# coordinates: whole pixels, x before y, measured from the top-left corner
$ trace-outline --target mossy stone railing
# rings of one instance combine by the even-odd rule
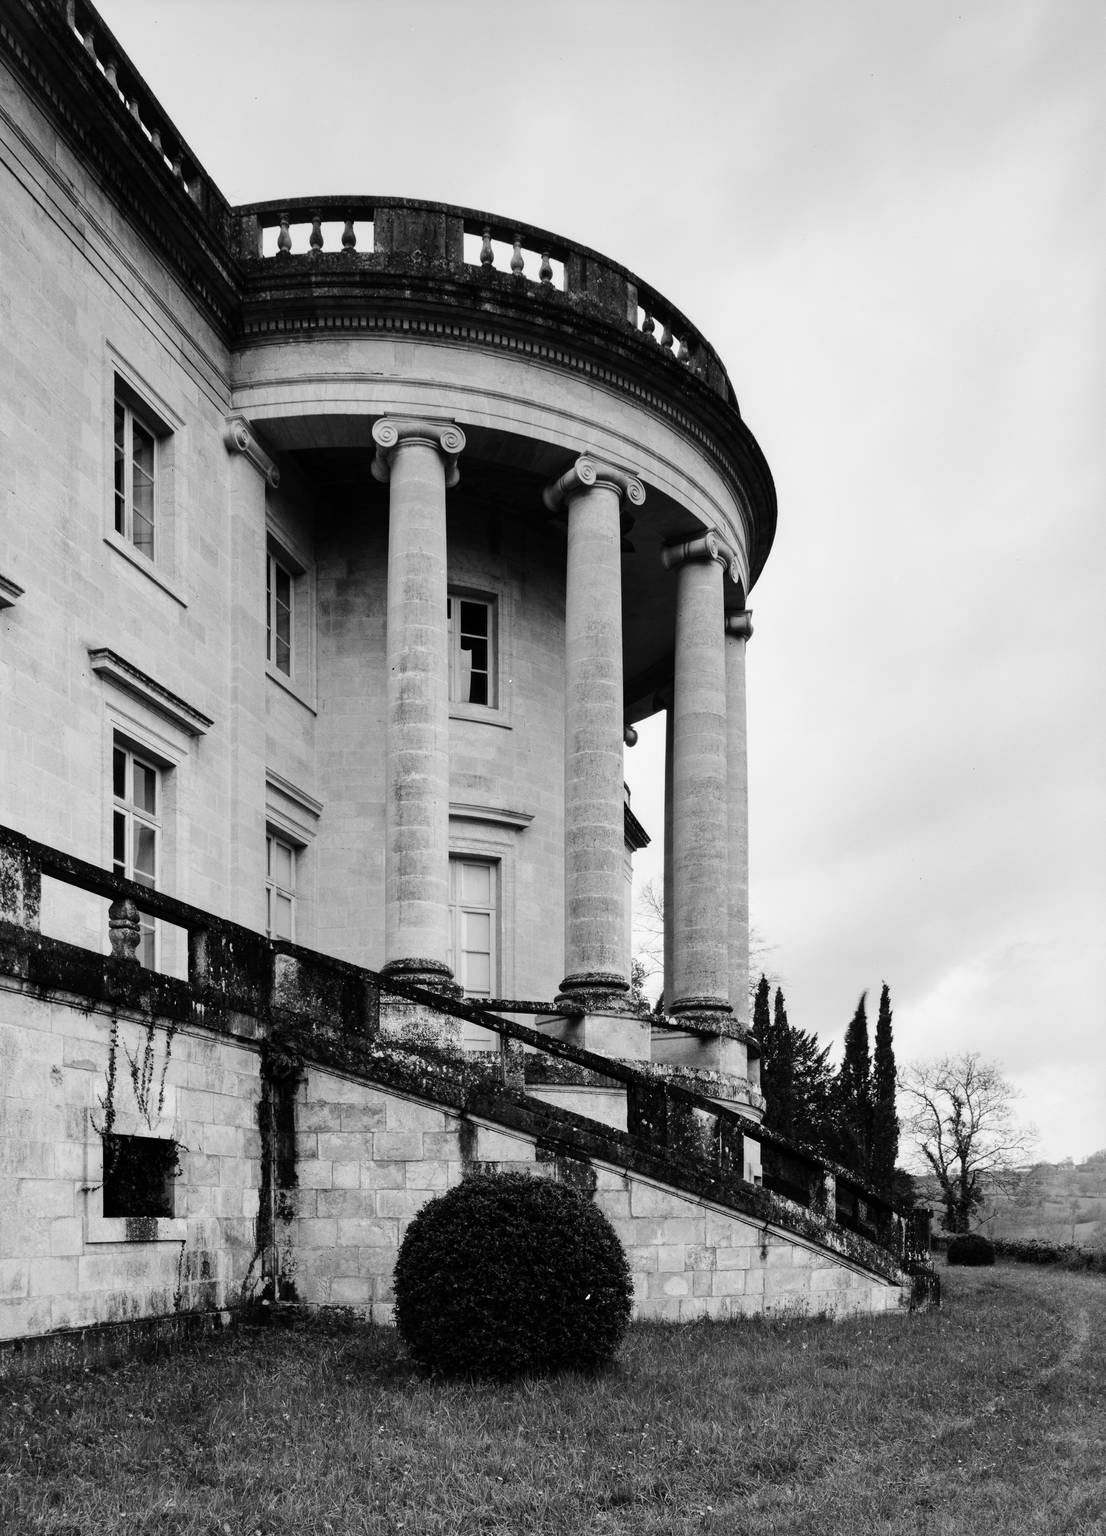
[[[928,1212],[912,1216],[899,1211],[855,1175],[725,1105],[639,1066],[580,1049],[470,1002],[393,982],[370,970],[282,941],[274,940],[0,827],[0,969],[36,989],[78,991],[96,1003],[140,1008],[145,1013],[208,1028],[233,1027],[263,1040],[291,1027],[300,1043],[341,1054],[343,1043],[371,1046],[378,1037],[382,995],[402,998],[489,1030],[500,1038],[500,1053],[491,1084],[484,1075],[482,1092],[525,1098],[522,1067],[526,1050],[572,1064],[593,1080],[619,1084],[626,1092],[627,1132],[603,1134],[682,1168],[699,1168],[722,1189],[743,1184],[745,1138],[760,1144],[765,1188],[785,1222],[788,1208],[802,1218],[795,1229],[828,1241],[836,1230],[873,1244],[900,1264],[923,1263],[929,1252]],[[41,890],[44,876],[109,900],[110,956],[40,936]],[[188,972],[186,980],[144,969],[136,958],[140,912],[187,931]]]

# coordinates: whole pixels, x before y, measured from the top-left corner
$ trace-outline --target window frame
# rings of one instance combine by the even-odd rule
[[[113,400],[113,524],[116,533],[151,563],[156,563],[159,550],[159,484],[160,450],[159,434],[154,424],[134,402],[130,392],[121,389],[117,380]],[[138,511],[135,494],[135,472],[139,467],[133,446],[136,428],[145,435],[150,445],[151,467],[148,473],[150,489],[149,517]],[[135,522],[138,517],[149,525],[148,547],[136,534]],[[120,459],[123,471],[122,490],[119,483]],[[120,416],[122,423],[122,444],[119,437]]]
[[[299,883],[299,864],[304,845],[295,842],[280,829],[270,825],[266,829],[265,887],[266,897],[266,936],[271,940],[297,943],[297,899]],[[272,852],[274,844],[288,851],[292,884],[285,888],[274,876],[272,870]],[[273,922],[274,899],[282,896],[288,901],[291,931],[287,934],[274,933]]]
[[[113,730],[111,747],[111,851],[113,872],[153,890],[159,889],[162,872],[165,792],[165,770],[155,757],[136,745],[120,731]],[[146,969],[157,970],[160,957],[160,938],[156,920],[140,911],[140,939],[136,957]],[[152,834],[153,874],[137,868],[135,860],[136,829],[147,829]],[[134,788],[136,766],[152,774],[154,787],[154,806],[152,810],[138,803]],[[117,759],[121,756],[123,760],[124,793],[120,794],[116,786]],[[124,843],[122,858],[118,852],[117,831],[122,820]]]
[[[500,995],[500,944],[499,925],[502,885],[500,859],[461,852],[451,852],[449,856],[449,882],[448,899],[449,921],[449,963],[455,979],[462,988],[465,996],[480,999],[494,998]],[[489,949],[488,953],[489,987],[487,992],[466,988],[463,975],[462,921],[466,913],[487,915],[489,919]],[[479,866],[489,872],[491,902],[487,904],[462,901],[459,886],[460,871],[466,866]],[[469,951],[476,954],[484,951]]]
[[[474,717],[481,718],[487,714],[498,715],[501,709],[499,604],[494,594],[450,586],[447,593],[448,668],[448,701],[451,712],[461,714],[471,712]],[[464,604],[476,605],[486,610],[487,628],[484,638],[487,649],[486,685],[487,701],[475,701],[460,697],[464,649],[462,642],[465,636],[462,626],[462,609]]]
[[[104,542],[183,607],[188,607],[188,596],[180,584],[182,550],[177,523],[178,479],[182,464],[178,448],[185,421],[127,362],[122,353],[108,340],[104,386],[104,471],[105,511]],[[137,422],[153,441],[152,545],[149,549],[134,541],[133,476],[130,448],[133,441],[132,425],[124,426],[124,505],[122,530],[117,526],[116,443],[115,410],[121,409],[127,422]]]
[[[282,550],[270,538],[266,551],[266,662],[268,667],[280,673],[291,682],[297,677],[296,654],[297,585],[302,572],[295,570]],[[281,605],[286,609],[286,632],[287,666],[282,666],[278,654],[274,657],[274,639],[278,648],[281,640],[278,618]],[[287,605],[281,604],[276,577],[279,575],[287,579]]]

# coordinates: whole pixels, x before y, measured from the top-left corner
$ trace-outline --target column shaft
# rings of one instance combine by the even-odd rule
[[[565,938],[566,990],[624,993],[628,986],[624,933],[624,800],[620,494],[618,486],[600,481],[577,491],[569,500],[566,604],[565,833],[566,934]]]
[[[729,1015],[729,973],[727,873],[727,765],[726,686],[723,623],[723,568],[715,558],[692,558],[678,565],[674,697],[672,790],[673,851],[673,984],[667,1012]]]
[[[387,769],[385,819],[385,970],[424,984],[449,982],[448,951],[448,661],[445,471],[442,448],[463,446],[463,436],[453,428],[449,437],[414,423],[383,423],[373,430],[382,453],[373,472],[390,481],[387,604]]]
[[[674,886],[673,821],[674,710],[672,696],[669,692],[666,704],[665,735],[664,808],[663,848],[664,866],[663,889],[664,917],[663,942],[663,1001],[666,1011],[673,1000],[674,970],[675,903]]]
[[[727,741],[728,875],[730,906],[729,935],[729,998],[736,1019],[748,1024],[749,958],[749,883],[747,731],[745,669],[746,641],[752,630],[747,613],[727,615],[725,637]]]

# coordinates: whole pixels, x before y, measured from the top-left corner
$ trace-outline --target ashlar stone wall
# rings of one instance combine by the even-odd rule
[[[682,1321],[778,1313],[841,1315],[897,1310],[903,1300],[900,1289],[796,1236],[757,1223],[610,1165],[559,1158],[524,1135],[479,1122],[313,1068],[299,1089],[293,1270],[297,1295],[309,1304],[355,1306],[382,1322],[391,1321],[392,1269],[406,1223],[427,1200],[459,1182],[468,1169],[500,1169],[566,1179],[589,1190],[625,1246],[633,1277],[636,1316]]]
[[[255,1047],[206,1032],[153,1030],[148,1118],[137,1103],[130,1062],[142,1067],[148,1036],[144,1021],[0,990],[0,1339],[176,1313],[232,1307],[261,1283],[256,1251],[261,1146],[258,1126],[259,1056]],[[138,1220],[103,1216],[101,1130],[107,1123],[117,1134],[174,1139],[180,1146],[173,1218]],[[109,1088],[113,1033],[116,1039],[114,1086]]]
[[[313,1065],[285,1091],[294,1109],[294,1159],[289,1122],[274,1111],[262,1076],[260,1046],[243,1017],[238,1038],[189,1025],[171,1033],[164,1022],[14,988],[0,989],[0,1339],[18,1339],[60,1330],[229,1309],[266,1294],[316,1305],[353,1307],[382,1324],[391,1320],[393,1266],[407,1224],[425,1202],[475,1170],[508,1169],[563,1179],[592,1194],[626,1247],[634,1279],[637,1316],[682,1320],[785,1310],[835,1314],[884,1311],[901,1305],[900,1289],[825,1249],[603,1161],[566,1154],[559,1144]],[[175,1140],[180,1151],[171,1216],[145,1218],[104,1215],[103,1132]]]

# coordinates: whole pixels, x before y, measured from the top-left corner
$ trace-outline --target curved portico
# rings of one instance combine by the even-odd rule
[[[377,634],[386,672],[383,729],[376,729],[371,672],[326,700],[316,729],[337,771],[336,837],[327,854],[363,892],[363,939],[350,923],[348,954],[428,986],[466,985],[465,923],[487,934],[480,960],[494,996],[556,998],[568,1033],[592,1048],[730,1076],[739,1099],[746,1074],[748,908],[743,636],[736,620],[771,542],[775,513],[770,477],[715,353],[679,312],[623,268],[543,231],[510,228],[510,271],[487,258],[506,227],[487,217],[436,205],[343,201],[355,242],[327,249],[322,229],[335,205],[311,205],[309,237],[299,246],[295,205],[239,210],[246,298],[235,360],[234,405],[283,465],[298,465],[327,507],[321,657],[330,646],[338,680],[357,675],[357,648]],[[623,744],[628,727],[660,707],[668,707],[668,807],[664,832],[669,909],[664,987],[669,1021],[650,1030],[630,1019]],[[483,701],[457,695],[456,669],[471,647],[496,653]],[[347,830],[380,815],[382,848],[357,862]],[[481,636],[458,634],[458,611],[480,613]],[[482,911],[466,913],[460,885],[481,886]],[[362,607],[345,611],[357,579],[366,585]],[[371,213],[373,250],[356,244]],[[271,255],[259,238],[267,226],[279,232]],[[479,227],[479,250],[463,243]]]

